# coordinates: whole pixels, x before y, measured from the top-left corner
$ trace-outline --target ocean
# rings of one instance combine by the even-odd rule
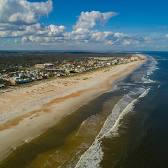
[[[100,96],[86,105],[82,107],[71,115],[63,119],[59,124],[47,131],[47,132],[31,142],[20,147],[1,163],[0,167],[5,168],[61,168],[168,168],[168,162],[168,108],[167,104],[168,98],[168,53],[164,52],[150,52],[145,53],[148,57],[148,61],[126,78],[121,81],[117,82],[114,88]]]
[[[131,167],[135,168],[137,167],[144,168],[146,163],[146,167],[151,167],[144,159],[144,165],[140,165],[141,161],[138,164],[138,160],[134,162],[131,157],[136,156],[134,152],[136,152],[143,141],[147,134],[146,125],[148,125],[148,120],[150,119],[152,112],[155,108],[154,106],[155,102],[151,102],[152,100],[155,101],[158,90],[161,86],[155,75],[154,75],[159,68],[159,62],[155,59],[158,59],[151,54],[148,54],[148,61],[142,66],[127,78],[117,84],[117,88],[115,92],[120,92],[121,96],[120,100],[116,103],[112,110],[110,114],[107,118],[101,130],[96,139],[91,146],[81,157],[77,164],[76,168],[84,167],[93,168],[97,168],[101,167],[108,168]],[[137,158],[144,158],[145,153],[145,149],[141,156],[137,156]],[[151,155],[147,155],[150,159],[151,159]]]

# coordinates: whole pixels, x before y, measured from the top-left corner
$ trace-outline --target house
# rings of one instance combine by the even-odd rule
[[[0,84],[0,88],[4,88],[5,86],[5,84]]]
[[[44,64],[35,64],[35,66],[34,67],[38,69],[44,69],[45,68]]]
[[[45,62],[44,67],[49,69],[54,68],[54,64],[50,63],[46,63]]]
[[[14,77],[13,80],[14,80],[16,84],[21,84],[28,83],[32,81],[30,78],[26,78]]]
[[[46,63],[42,64],[35,64],[34,67],[38,69],[52,68],[54,68],[54,64],[50,63]]]

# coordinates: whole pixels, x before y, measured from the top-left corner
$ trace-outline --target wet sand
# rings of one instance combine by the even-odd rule
[[[1,160],[7,156],[10,153],[19,145],[30,142],[34,138],[38,136],[56,124],[62,119],[67,116],[71,114],[82,106],[95,98],[111,88],[112,84],[116,81],[126,76],[143,63],[143,61],[139,61],[126,64],[120,65],[102,70],[98,70],[94,72],[83,74],[73,77],[62,79],[57,79],[28,87],[20,88],[6,92],[0,94],[0,147],[0,158]]]

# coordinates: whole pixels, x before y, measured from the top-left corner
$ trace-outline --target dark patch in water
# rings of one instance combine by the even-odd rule
[[[124,119],[123,125],[125,125],[124,130],[121,126],[120,136],[115,138],[109,139],[105,139],[103,143],[103,147],[105,154],[102,163],[102,168],[167,168],[168,166],[168,113],[168,108],[167,104],[168,96],[168,63],[167,59],[168,53],[163,52],[159,53],[151,53],[158,61],[158,70],[151,76],[152,80],[158,81],[153,85],[148,95],[141,100],[135,107],[133,114],[128,121],[127,115]],[[123,144],[125,144],[126,148],[122,147]]]

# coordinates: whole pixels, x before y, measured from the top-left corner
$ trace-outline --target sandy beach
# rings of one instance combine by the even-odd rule
[[[53,126],[57,123],[64,117],[72,113],[79,108],[104,92],[112,88],[114,82],[129,75],[133,71],[142,64],[145,62],[143,61],[136,61],[126,64],[124,64],[111,67],[86,73],[71,77],[54,79],[49,81],[44,81],[40,83],[25,87],[18,87],[14,89],[2,90],[0,93],[0,154],[0,160],[4,159],[8,154],[14,150],[17,146],[30,141],[34,138],[45,132],[49,128]]]

